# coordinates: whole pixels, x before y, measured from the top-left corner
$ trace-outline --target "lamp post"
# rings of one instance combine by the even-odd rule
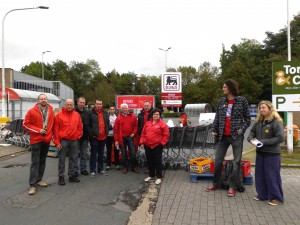
[[[167,53],[169,49],[170,51],[171,47],[170,47],[166,49],[159,48],[159,50],[161,50],[165,52],[165,69],[167,73]]]
[[[288,154],[292,154],[293,152],[293,113],[289,111],[287,113],[287,148]],[[290,28],[289,11],[289,0],[287,0],[287,38],[288,56],[288,61],[291,61],[291,45]]]
[[[2,22],[2,117],[6,117],[5,100],[5,71],[4,48],[4,24],[6,16],[10,13],[14,11],[26,10],[35,9],[49,9],[49,7],[43,6],[37,6],[39,7],[23,8],[13,9],[7,12],[4,16]]]
[[[46,52],[47,53],[52,51],[45,51],[43,52],[42,53],[42,78],[44,81],[44,65],[43,56]]]

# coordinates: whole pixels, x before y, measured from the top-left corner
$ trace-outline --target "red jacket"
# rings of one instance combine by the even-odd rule
[[[61,140],[63,139],[72,141],[79,140],[81,137],[83,133],[83,126],[80,114],[73,109],[73,110],[69,111],[65,108],[62,108],[62,112],[61,110],[55,117],[54,132],[54,142],[56,146],[60,146],[61,144]]]
[[[130,113],[125,116],[122,114],[119,115],[116,119],[114,127],[114,140],[118,142],[120,146],[123,146],[123,138],[121,137],[131,136],[129,135],[135,134],[136,136],[138,129],[138,124],[136,116],[132,113]]]
[[[44,135],[40,134],[40,130],[43,129],[43,120],[42,113],[39,108],[37,103],[36,105],[27,112],[23,121],[23,128],[30,133],[30,144],[35,144],[41,142],[49,143],[51,141],[53,133],[52,131],[54,122],[54,114],[52,106],[48,104],[48,121],[46,135]]]
[[[153,120],[152,119],[146,123],[142,131],[141,137],[140,140],[140,144],[143,144],[151,148],[152,149],[159,145],[160,144],[164,147],[167,143],[169,139],[170,133],[169,134],[169,129],[167,125],[164,121],[160,119],[157,123],[153,124]]]

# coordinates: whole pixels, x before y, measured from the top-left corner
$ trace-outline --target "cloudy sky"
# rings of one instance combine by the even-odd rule
[[[165,70],[165,52],[158,49],[171,47],[167,54],[167,66],[176,68],[180,66],[192,66],[196,68],[206,60],[215,66],[219,66],[219,60],[223,43],[228,50],[234,44],[239,44],[242,38],[256,39],[261,43],[266,37],[265,32],[270,31],[276,33],[287,24],[287,0],[84,0],[1,0],[0,7],[0,15],[1,21],[6,13],[13,9],[41,6],[49,6],[49,10],[38,9],[10,12],[5,19],[5,66],[18,71],[24,66],[36,61],[42,61],[42,51],[52,51],[43,55],[44,63],[51,63],[59,58],[69,64],[72,60],[85,63],[87,59],[94,59],[98,62],[103,73],[116,69],[119,73],[133,72],[137,74],[158,75]],[[300,0],[289,0],[289,20],[300,11]]]

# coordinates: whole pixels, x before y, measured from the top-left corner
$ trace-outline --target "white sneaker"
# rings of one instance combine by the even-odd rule
[[[159,185],[161,183],[161,179],[157,179],[155,182],[156,185]]]
[[[46,187],[49,185],[44,181],[40,181],[36,184],[39,186],[42,187]]]
[[[99,174],[107,176],[109,175],[104,171],[103,170],[99,172],[101,173]]]
[[[153,177],[148,177],[144,179],[145,182],[149,182],[152,178]]]
[[[106,170],[108,170],[112,168],[110,166],[106,166]]]
[[[34,195],[36,192],[36,187],[30,187],[30,189],[28,193],[30,195]]]
[[[120,170],[120,166],[118,164],[116,167],[116,170]]]
[[[95,172],[91,172],[90,175],[90,177],[95,177],[96,175],[96,173]]]

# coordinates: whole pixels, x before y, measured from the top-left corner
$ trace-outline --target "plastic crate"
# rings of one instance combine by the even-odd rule
[[[202,174],[190,172],[190,182],[208,181],[211,181],[213,178],[213,174],[212,174],[209,172],[202,173]]]
[[[241,160],[241,168],[243,172],[243,176],[244,178],[251,174],[251,164],[249,160]]]
[[[211,171],[210,170],[210,168],[212,160],[211,158],[202,157],[198,157],[190,160],[190,172],[198,173],[199,174],[207,172]]]
[[[253,176],[254,175],[250,174],[249,175],[245,177],[243,183],[246,185],[252,185],[253,181]]]

